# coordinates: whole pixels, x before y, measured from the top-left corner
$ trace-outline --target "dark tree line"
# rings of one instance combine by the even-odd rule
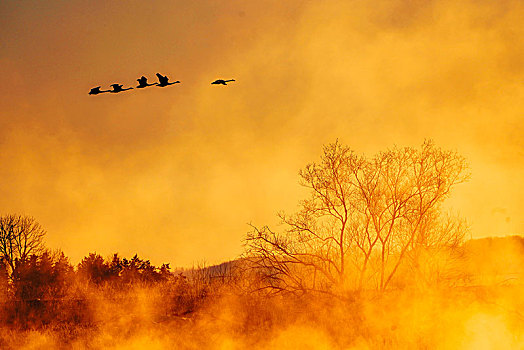
[[[172,272],[168,263],[157,267],[149,261],[136,255],[130,258],[122,257],[117,254],[105,259],[100,254],[92,253],[82,259],[78,266],[73,266],[63,252],[53,252],[45,248],[43,241],[46,232],[33,218],[19,215],[8,215],[0,217],[0,326],[13,326],[18,328],[63,327],[68,324],[73,330],[80,326],[93,327],[93,317],[97,304],[109,300],[116,303],[125,303],[127,299],[134,297],[134,291],[141,288],[152,291],[161,290],[161,304],[158,308],[159,314],[176,316],[193,312],[206,295],[208,287],[200,276],[192,272],[188,275]]]
[[[151,264],[149,260],[142,260],[136,255],[130,259],[118,257],[118,254],[114,254],[111,260],[106,262],[99,254],[91,253],[80,262],[77,269],[78,274],[84,279],[98,285],[103,283],[110,282],[124,285],[138,282],[143,283],[151,283],[165,281],[171,276],[169,264],[164,264],[157,268]]]

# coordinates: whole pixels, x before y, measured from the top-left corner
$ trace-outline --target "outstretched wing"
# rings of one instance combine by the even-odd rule
[[[156,73],[156,77],[157,76],[160,83],[161,84],[167,84],[168,80],[168,77],[166,76],[164,76],[158,73]]]

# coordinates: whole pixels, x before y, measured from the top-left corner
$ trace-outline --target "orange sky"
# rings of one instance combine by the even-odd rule
[[[136,252],[155,263],[170,262],[177,267],[203,261],[214,263],[238,256],[249,222],[275,224],[277,210],[293,211],[304,194],[298,185],[298,169],[319,158],[322,145],[336,139],[367,155],[394,145],[419,146],[425,138],[433,138],[439,147],[455,149],[469,160],[473,180],[459,187],[449,203],[470,221],[473,237],[524,233],[524,82],[524,5],[523,1],[344,1],[27,1],[0,2],[0,71],[3,81],[0,87],[0,213],[24,213],[34,216],[47,230],[47,247],[63,249],[74,263],[93,250],[105,256],[117,251],[126,256]],[[163,89],[157,88],[88,97],[89,88],[118,82],[131,86],[142,73],[152,80],[157,71],[183,83]],[[209,85],[216,78],[234,78],[238,81],[226,87]]]

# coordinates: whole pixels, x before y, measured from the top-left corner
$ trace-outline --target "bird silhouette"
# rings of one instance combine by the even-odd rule
[[[168,82],[169,78],[166,76],[161,75],[160,73],[156,73],[157,78],[158,76],[159,83],[156,85],[159,87],[164,87],[170,85],[177,84],[175,83],[180,83],[180,81],[171,82]]]
[[[211,83],[212,84],[218,84],[227,85],[227,82],[231,82],[236,80],[232,79],[228,80],[218,79]]]
[[[97,86],[99,87],[95,87],[90,90],[89,95],[96,95],[101,93],[110,92],[110,90],[100,90],[101,86]]]
[[[147,78],[144,76],[140,77],[142,78],[137,79],[137,80],[139,84],[136,88],[144,88],[149,86],[158,85],[158,83],[153,83],[151,84],[147,83]]]
[[[115,83],[110,86],[113,87],[113,90],[108,91],[112,93],[117,93],[128,90],[133,89],[132,87],[126,88],[123,89],[122,87],[123,85]]]

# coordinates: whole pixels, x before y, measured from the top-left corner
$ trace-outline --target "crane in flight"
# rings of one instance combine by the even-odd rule
[[[158,76],[159,83],[156,85],[159,87],[165,87],[169,85],[174,85],[172,84],[181,83],[178,80],[174,82],[169,82],[169,78],[166,76],[161,75],[160,73],[156,73],[157,78]]]
[[[110,90],[100,90],[101,86],[97,86],[99,87],[95,87],[90,90],[89,95],[96,95],[101,93],[110,92]]]
[[[113,89],[113,90],[108,91],[112,93],[117,93],[132,89],[133,89],[132,87],[126,88],[122,88],[122,86],[124,85],[115,83],[110,85]]]
[[[234,79],[226,80],[220,79],[218,79],[214,81],[210,84],[216,84],[227,85],[227,81],[228,82],[236,81]]]
[[[136,88],[144,88],[150,86],[158,85],[158,83],[153,83],[151,84],[147,82],[147,78],[144,76],[140,77],[142,78],[137,79],[137,80],[139,84]]]

